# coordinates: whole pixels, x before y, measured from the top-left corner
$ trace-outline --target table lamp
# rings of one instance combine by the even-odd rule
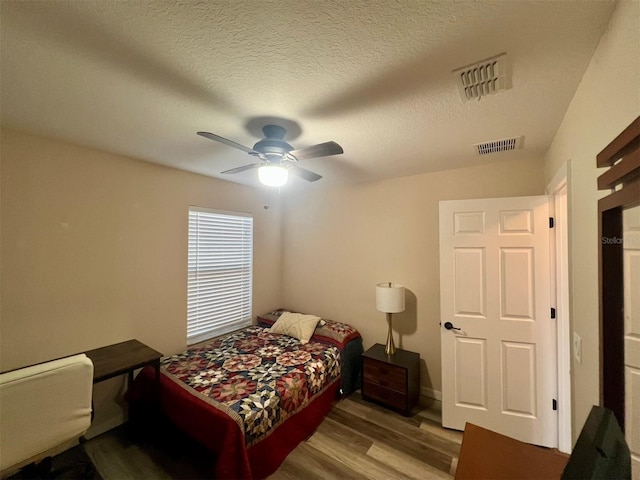
[[[388,335],[385,350],[385,354],[390,355],[395,354],[395,348],[392,329],[392,313],[398,313],[405,310],[405,289],[402,285],[385,282],[376,285],[376,307],[378,311],[383,312],[387,314],[388,330]]]

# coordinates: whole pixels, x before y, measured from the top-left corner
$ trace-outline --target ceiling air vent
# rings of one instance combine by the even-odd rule
[[[522,148],[524,137],[522,136],[476,144],[474,146],[477,155],[484,155],[506,151],[508,151]]]
[[[506,53],[504,53],[453,71],[454,75],[460,95],[463,101],[468,101],[474,99],[479,99],[483,96],[493,94],[501,90],[509,88],[511,85],[510,76],[507,71]]]

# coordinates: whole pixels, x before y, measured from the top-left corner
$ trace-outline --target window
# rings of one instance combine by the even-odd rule
[[[189,214],[188,290],[187,319],[187,344],[193,344],[250,325],[252,314],[252,253],[253,219],[250,214],[218,211],[190,206]]]

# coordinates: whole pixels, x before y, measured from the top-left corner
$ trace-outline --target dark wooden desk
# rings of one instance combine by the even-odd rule
[[[156,373],[156,379],[159,380],[160,372],[160,360],[163,354],[134,339],[84,352],[94,364],[94,384],[123,374],[128,374],[129,386],[133,379],[133,372],[137,369],[150,365],[154,366]]]
[[[156,373],[156,379],[158,386],[160,381],[160,360],[163,354],[134,339],[84,352],[87,357],[92,361],[94,369],[93,382],[95,384],[120,375],[127,374],[127,385],[131,387],[133,380],[133,374],[135,370],[150,365],[154,366]],[[93,400],[91,416],[92,422],[94,417]],[[80,442],[84,441],[83,435]]]

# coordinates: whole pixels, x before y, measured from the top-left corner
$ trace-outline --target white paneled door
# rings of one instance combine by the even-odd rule
[[[460,430],[469,422],[530,443],[552,447],[557,447],[556,356],[556,327],[551,316],[549,206],[547,196],[450,201],[440,202],[441,343],[443,426]]]
[[[640,206],[623,211],[624,301],[625,322],[624,326],[625,352],[625,429],[626,439],[632,454],[632,479],[640,480]]]

